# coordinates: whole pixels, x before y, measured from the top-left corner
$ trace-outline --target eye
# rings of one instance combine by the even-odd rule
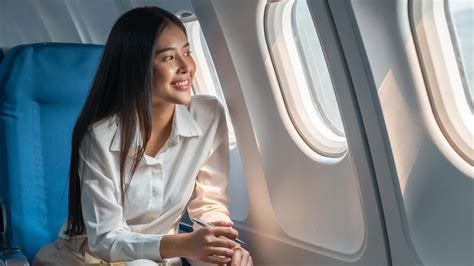
[[[185,56],[189,56],[193,53],[190,51],[188,51],[184,53]]]
[[[163,61],[169,61],[174,60],[175,57],[171,55],[167,56],[166,55],[163,59]]]

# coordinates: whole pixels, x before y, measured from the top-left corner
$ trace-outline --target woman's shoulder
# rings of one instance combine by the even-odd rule
[[[215,96],[209,95],[199,94],[201,95],[193,95],[188,107],[189,109],[192,113],[201,114],[208,116],[213,113],[217,115],[221,113],[224,109],[223,105],[221,103]]]
[[[203,132],[207,132],[209,128],[213,128],[218,124],[224,114],[225,116],[224,108],[217,98],[213,96],[209,95],[194,95],[191,100],[191,102],[186,106],[192,118]]]
[[[90,130],[94,132],[99,131],[101,132],[110,130],[111,129],[115,128],[116,124],[116,115],[112,115],[110,116],[95,122],[91,124],[90,129]]]
[[[89,126],[88,134],[86,134],[88,138],[93,139],[96,143],[110,144],[111,140],[115,136],[117,128],[116,118],[115,114],[111,116],[103,119],[99,121],[95,122]]]

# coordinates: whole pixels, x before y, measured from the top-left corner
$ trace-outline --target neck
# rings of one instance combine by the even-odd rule
[[[155,156],[163,146],[166,141],[169,137],[171,132],[173,116],[175,104],[164,104],[162,105],[153,105],[152,110],[152,129],[150,138],[145,148],[145,154],[151,156]]]
[[[154,132],[159,134],[164,131],[168,131],[165,129],[171,129],[173,115],[174,113],[175,104],[172,104],[168,103],[166,104],[154,105],[152,108],[152,133]]]

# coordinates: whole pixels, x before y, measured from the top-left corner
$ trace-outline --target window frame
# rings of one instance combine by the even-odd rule
[[[474,130],[472,126],[474,123],[473,115],[466,96],[461,76],[462,76],[456,56],[454,45],[448,24],[445,6],[445,0],[439,1],[433,1],[413,0],[410,6],[411,22],[411,26],[415,42],[416,49],[419,57],[427,91],[432,109],[437,123],[443,134],[454,150],[465,160],[472,165],[474,164],[472,139],[474,135]],[[445,89],[447,88],[463,88],[461,89]]]
[[[298,48],[297,51],[300,57],[303,68],[307,82],[314,105],[325,124],[332,131],[338,136],[345,137],[344,127],[342,124],[342,131],[337,128],[336,124],[332,121],[324,110],[316,89],[312,86],[312,82],[309,80],[312,80],[312,73],[311,73],[309,60],[306,59],[304,48],[304,44],[298,36],[294,36],[294,40]],[[294,35],[298,35],[298,23],[296,17],[297,6],[298,2],[304,2],[300,0],[301,1],[295,1],[292,8],[292,24],[294,31]],[[320,40],[318,39],[318,43],[322,53],[324,53]],[[328,73],[332,86],[332,81],[331,76],[328,69]],[[309,7],[306,0],[305,2],[309,12],[310,12]],[[316,30],[317,37],[319,38],[316,27],[314,27],[315,32]],[[323,61],[326,61],[325,57]],[[336,97],[335,94],[334,92],[334,97]]]
[[[293,126],[296,130],[303,141],[315,152],[325,157],[338,158],[344,157],[347,153],[348,147],[346,138],[335,133],[327,123],[324,117],[319,111],[315,104],[307,79],[305,65],[300,58],[300,52],[296,41],[294,37],[293,11],[296,0],[284,0],[282,1],[269,1],[266,6],[264,16],[264,21],[265,37],[267,46],[277,79],[278,90],[280,91],[288,114]],[[302,89],[297,90],[293,89],[289,84],[293,84]]]
[[[452,17],[451,8],[448,0],[444,0],[444,6],[446,17],[447,24],[453,46],[454,51],[456,58],[462,58],[461,48],[459,42],[457,38],[457,34],[454,21]],[[474,84],[469,84],[465,68],[464,61],[462,60],[456,60],[458,64],[458,68],[460,72],[460,76],[463,86],[465,95],[469,105],[471,112],[474,112],[474,105],[472,101],[468,101],[474,96],[473,94],[472,96],[469,90],[469,85],[474,86]]]

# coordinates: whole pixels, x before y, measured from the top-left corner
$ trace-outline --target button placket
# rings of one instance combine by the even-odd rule
[[[152,198],[153,198],[152,202],[153,208],[159,210],[161,213],[163,202],[163,170],[161,162],[159,162],[152,166],[153,183],[152,181]]]

